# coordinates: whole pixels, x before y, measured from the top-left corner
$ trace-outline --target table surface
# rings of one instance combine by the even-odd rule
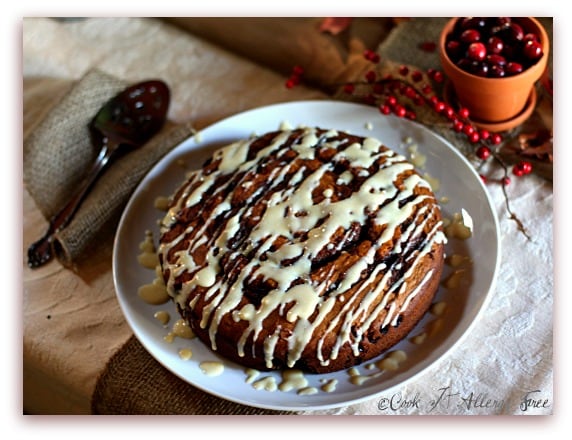
[[[169,117],[174,122],[192,121],[199,130],[229,115],[271,103],[327,97],[321,90],[307,86],[286,90],[283,75],[205,41],[192,33],[160,20],[135,18],[97,18],[73,21],[60,21],[44,18],[26,18],[23,25],[24,137],[31,131],[55,96],[63,94],[88,70],[95,67],[127,81],[156,76],[175,86]],[[552,317],[553,309],[553,183],[533,174],[509,187],[511,207],[523,221],[533,239],[527,240],[510,219],[500,184],[488,186],[500,223],[502,259],[495,292],[485,312],[461,344],[413,381],[398,390],[401,395],[429,400],[445,389],[467,396],[471,394],[506,402],[501,410],[480,405],[441,407],[434,414],[551,414],[553,410]],[[89,414],[91,397],[99,375],[111,357],[133,335],[116,300],[111,267],[112,244],[110,240],[102,245],[80,273],[63,268],[56,260],[33,271],[22,261],[23,289],[23,409],[30,414]],[[42,235],[48,225],[24,187],[23,193],[23,258],[29,244]],[[427,408],[380,409],[377,398],[365,402],[331,410],[304,412],[310,414],[423,414],[429,412]],[[534,390],[549,402],[548,407],[523,410],[519,407],[523,395]],[[315,31],[315,21],[294,20],[292,26]]]

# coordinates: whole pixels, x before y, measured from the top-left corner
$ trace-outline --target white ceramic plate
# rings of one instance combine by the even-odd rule
[[[451,145],[421,125],[404,119],[382,115],[373,107],[334,101],[304,101],[274,105],[245,112],[228,118],[201,131],[199,135],[188,139],[175,148],[154,166],[135,191],[125,209],[118,228],[113,252],[113,273],[118,300],[126,318],[136,336],[151,355],[173,373],[194,386],[224,399],[260,408],[286,410],[305,410],[338,407],[373,398],[414,379],[458,344],[477,319],[492,293],[500,259],[498,225],[495,213],[486,190],[474,169]],[[156,306],[148,305],[139,298],[137,291],[140,286],[151,282],[155,276],[154,271],[141,267],[136,258],[146,230],[150,230],[158,237],[157,221],[165,214],[154,207],[156,197],[170,195],[183,180],[188,170],[198,168],[214,149],[239,139],[277,129],[285,122],[292,126],[311,125],[375,137],[401,154],[409,156],[403,141],[408,138],[428,160],[420,171],[438,179],[440,186],[436,196],[449,198],[448,203],[442,205],[444,216],[449,217],[465,208],[474,221],[474,234],[469,240],[448,240],[447,253],[464,255],[472,260],[462,279],[462,286],[458,290],[441,287],[435,301],[445,301],[447,308],[440,327],[420,344],[414,344],[407,338],[395,348],[407,352],[407,360],[395,371],[385,371],[359,385],[351,384],[349,371],[320,375],[306,375],[310,385],[319,391],[313,395],[300,395],[295,391],[270,391],[255,388],[252,383],[247,383],[245,369],[214,354],[196,338],[191,340],[178,338],[169,344],[164,339],[171,326],[164,326],[152,315],[159,310],[169,311],[173,322],[178,316],[172,303]],[[199,367],[201,361],[222,361],[225,366],[224,373],[215,377],[205,375]],[[418,335],[433,327],[437,317],[428,313],[409,336]],[[183,360],[178,356],[179,349],[190,347],[194,356],[189,360]],[[320,387],[330,379],[338,380],[334,391],[325,392]],[[381,370],[367,368],[370,362],[357,368],[362,375],[370,375]],[[281,381],[281,372],[263,373],[257,379],[272,375],[278,385]],[[453,269],[446,268],[445,276]]]

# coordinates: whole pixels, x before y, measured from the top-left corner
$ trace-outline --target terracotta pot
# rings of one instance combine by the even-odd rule
[[[481,77],[462,70],[453,63],[448,56],[445,49],[446,39],[451,32],[457,18],[453,18],[444,27],[441,33],[439,43],[439,50],[443,71],[451,82],[459,104],[467,108],[470,113],[470,119],[477,125],[496,127],[505,130],[521,122],[523,112],[527,112],[527,107],[533,107],[536,96],[534,89],[535,82],[541,78],[546,68],[550,46],[548,36],[542,25],[535,18],[519,18],[518,22],[523,28],[525,33],[534,32],[539,36],[543,49],[543,55],[539,61],[521,73],[510,77],[496,78]]]

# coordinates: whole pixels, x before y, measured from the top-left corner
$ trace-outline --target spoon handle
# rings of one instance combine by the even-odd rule
[[[69,222],[77,211],[88,191],[104,169],[115,151],[117,150],[116,145],[111,145],[108,143],[104,143],[93,165],[82,184],[62,209],[50,219],[48,229],[43,237],[28,247],[28,267],[33,268],[40,267],[52,259],[53,255],[52,243],[54,234],[64,228]]]

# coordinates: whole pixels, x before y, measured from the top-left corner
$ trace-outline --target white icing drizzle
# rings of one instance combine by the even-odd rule
[[[323,384],[321,387],[322,391],[327,392],[334,392],[338,383],[338,379],[330,379],[326,381],[324,379]]]
[[[278,386],[278,390],[286,392],[295,389],[301,389],[307,387],[308,381],[305,377],[302,371],[294,369],[292,370],[284,370],[282,373],[282,382]]]
[[[254,382],[256,378],[260,375],[260,372],[257,370],[250,368],[249,368],[245,370],[247,377],[245,381],[246,383],[250,384]]]
[[[224,371],[224,364],[220,362],[216,361],[204,361],[199,364],[199,367],[204,374],[208,376],[220,376]]]
[[[272,367],[276,347],[280,340],[287,339],[287,366],[293,367],[312,338],[318,337],[316,356],[324,366],[336,357],[344,344],[349,344],[357,356],[366,329],[383,313],[385,317],[383,325],[395,325],[414,297],[432,277],[429,270],[417,287],[407,294],[407,280],[436,243],[445,243],[437,206],[417,206],[432,195],[416,195],[416,188],[431,188],[413,169],[413,165],[372,138],[342,146],[336,131],[320,132],[313,128],[304,128],[302,134],[286,149],[280,147],[292,137],[293,131],[283,130],[253,156],[249,148],[256,139],[240,141],[216,151],[208,173],[193,172],[161,224],[161,233],[167,233],[177,221],[177,213],[184,208],[196,208],[199,216],[211,197],[217,197],[217,203],[197,230],[190,227],[160,246],[158,251],[168,265],[167,291],[181,307],[195,307],[200,300],[202,309],[201,328],[207,329],[212,349],[217,350],[216,336],[221,320],[227,316],[244,326],[236,350],[243,357],[247,342],[258,338],[268,317],[278,312],[291,327],[287,332],[279,326],[263,342],[266,365]],[[335,243],[334,237],[341,231],[349,231],[354,224],[363,225],[369,222],[383,227],[380,238],[372,243],[364,256],[357,258],[332,288],[329,275],[320,282],[312,282],[312,263],[325,251],[341,257],[352,257],[344,248],[344,239]],[[267,158],[280,161],[287,151],[296,153],[295,160],[286,157],[257,188],[249,183]],[[245,286],[255,280],[274,283],[257,305],[245,300]],[[346,198],[341,197],[337,187],[321,190],[317,203],[315,191],[328,179],[335,179],[336,186],[354,184],[357,178],[362,184]],[[375,261],[378,251],[392,239],[395,243],[393,251],[402,259],[395,264]],[[318,147],[335,149],[337,153],[317,167],[309,168],[307,162],[316,159]],[[246,191],[253,191],[243,203],[234,204],[232,188],[240,186]],[[245,221],[252,224],[238,246],[233,243]],[[328,352],[324,349],[325,335],[337,334],[333,349]],[[176,278],[187,271],[192,278],[175,289]],[[340,163],[350,167],[336,177],[334,170]],[[253,205],[262,201],[266,206],[254,216]],[[322,336],[313,333],[320,324],[327,327]],[[208,231],[214,224],[220,225],[213,239]],[[435,224],[429,233],[424,232],[429,221]],[[400,233],[400,226],[409,221],[409,226]],[[189,247],[181,249],[181,245],[190,238]]]

